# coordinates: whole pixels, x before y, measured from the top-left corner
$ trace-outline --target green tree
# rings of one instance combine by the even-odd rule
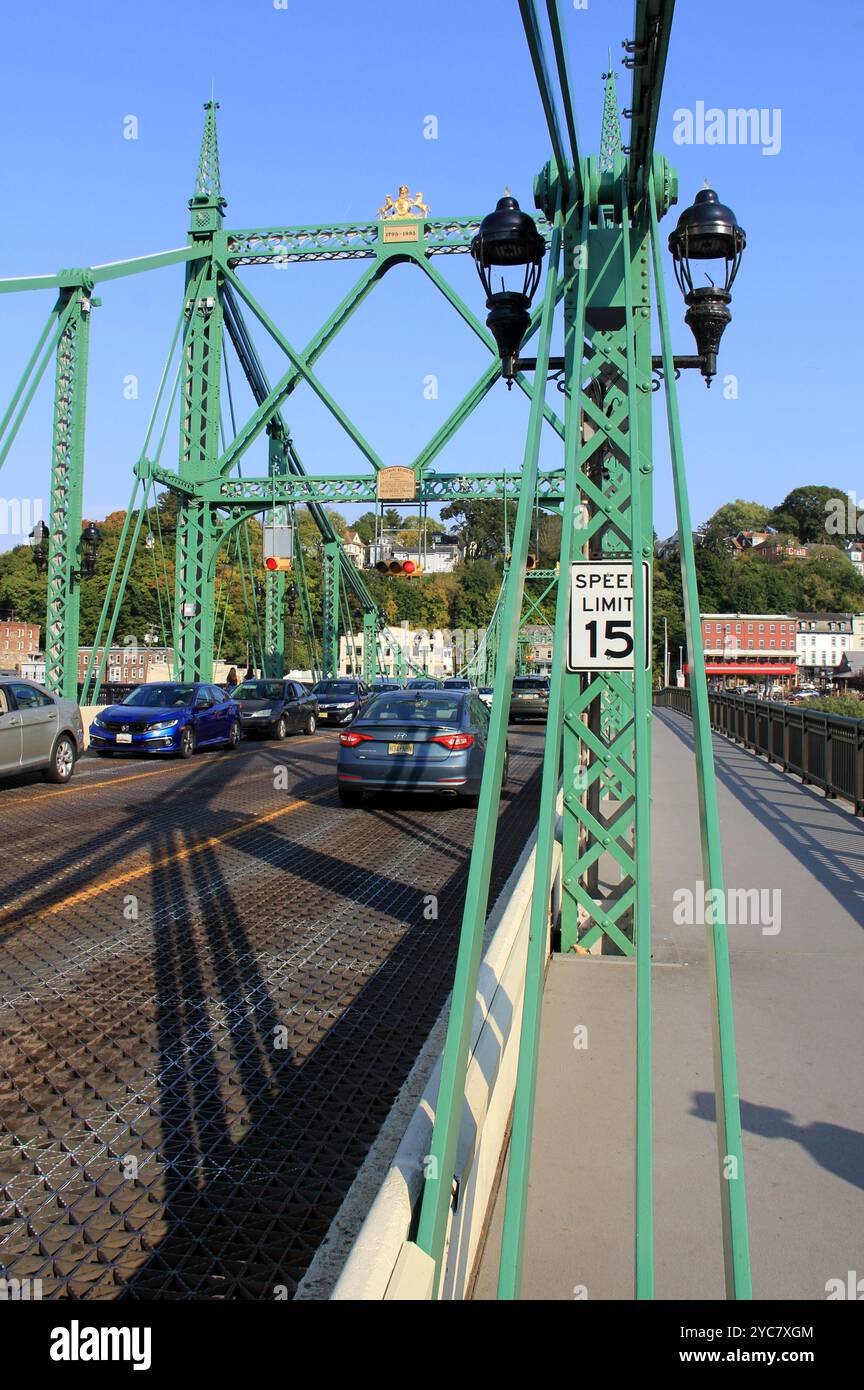
[[[771,523],[771,509],[760,503],[736,498],[736,501],[725,504],[716,510],[700,530],[704,541],[715,547],[740,531],[758,531],[766,529]]]
[[[801,542],[821,541],[842,546],[844,538],[841,534],[833,538],[825,529],[832,502],[839,498],[845,499],[847,491],[843,488],[814,485],[805,485],[792,490],[776,508],[774,525],[780,522],[780,530],[791,520],[794,524],[793,530]]]

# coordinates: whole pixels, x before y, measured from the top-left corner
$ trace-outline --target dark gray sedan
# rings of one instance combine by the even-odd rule
[[[298,681],[291,679],[262,679],[246,679],[232,691],[232,697],[240,706],[243,735],[255,735],[281,740],[290,732],[301,732],[307,735],[314,734],[318,721],[318,699]]]
[[[76,762],[84,747],[84,729],[80,709],[75,701],[64,699],[29,681],[9,676],[0,676],[0,777],[40,769],[48,781],[65,784],[72,776]]]

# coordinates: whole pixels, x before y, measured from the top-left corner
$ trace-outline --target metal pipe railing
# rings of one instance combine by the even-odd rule
[[[761,701],[748,696],[721,692],[708,692],[711,728],[775,764],[784,771],[798,775],[804,784],[820,788],[828,798],[840,797],[853,803],[856,814],[864,815],[864,720],[772,701]],[[654,693],[654,705],[691,716],[691,691],[687,688],[665,688]]]

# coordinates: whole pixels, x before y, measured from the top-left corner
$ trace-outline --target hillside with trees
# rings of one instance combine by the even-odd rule
[[[794,489],[775,508],[741,500],[723,505],[700,528],[694,540],[701,612],[777,613],[795,611],[864,612],[864,581],[843,551],[846,536],[825,529],[831,500],[846,497],[845,490],[815,485]],[[677,553],[655,560],[653,622],[654,657],[663,666],[663,618],[668,619],[670,649],[677,654],[678,645],[686,646],[679,557]],[[770,562],[759,554],[759,546],[733,554],[727,539],[744,530],[771,530],[810,550],[806,558],[791,558]]]
[[[845,535],[825,529],[829,503],[846,495],[842,489],[812,485],[794,489],[774,507],[741,499],[723,505],[701,526],[696,538],[696,565],[703,612],[864,611],[864,582],[843,552]],[[505,555],[515,524],[515,502],[463,500],[443,507],[441,521],[428,520],[428,537],[446,531],[458,537],[467,558],[452,573],[392,579],[366,569],[363,578],[390,625],[407,621],[412,627],[483,628],[489,622],[501,584]],[[143,518],[141,542],[133,559],[115,640],[140,639],[151,626],[170,644],[177,503],[165,492]],[[247,536],[235,530],[220,553],[216,577],[216,653],[229,660],[243,660],[248,649],[254,652],[259,621],[263,624],[261,524],[253,519]],[[47,578],[37,573],[30,547],[26,543],[0,555],[0,613],[44,625]],[[662,663],[664,618],[668,620],[670,650],[686,645],[679,559],[675,553],[655,560],[653,607],[654,663]],[[82,578],[81,643],[92,643],[118,545],[125,513],[117,511],[98,522],[102,535],[94,576]],[[298,542],[302,547],[312,612],[320,616],[322,599],[321,535],[306,508],[297,508]],[[732,554],[729,536],[766,529],[810,547],[807,558],[767,562],[756,547]],[[561,522],[557,514],[536,510],[530,546],[540,568],[553,568],[558,560]],[[383,524],[405,545],[418,543],[418,520],[391,508],[384,511]],[[328,513],[338,534],[355,530],[366,544],[374,540],[376,515],[370,510],[350,523],[335,509]],[[309,659],[298,609],[285,620],[292,665],[304,666]],[[548,622],[554,618],[554,592],[541,609]]]

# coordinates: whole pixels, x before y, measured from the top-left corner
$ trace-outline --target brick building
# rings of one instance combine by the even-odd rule
[[[769,677],[783,684],[789,683],[796,677],[798,665],[796,616],[788,614],[757,614],[726,613],[702,615],[702,633],[708,677],[750,679],[762,683]]]
[[[28,660],[32,653],[38,652],[40,635],[40,625],[13,618],[0,621],[0,669],[20,672],[22,664]]]
[[[148,647],[130,644],[110,648],[104,671],[104,681],[113,684],[121,683],[125,684],[148,681],[150,668],[157,665],[160,669],[156,678],[163,678],[165,668],[173,669],[173,649],[164,647]],[[93,647],[79,647],[78,658],[78,681],[83,683]],[[98,655],[101,659],[103,648],[99,647]]]

